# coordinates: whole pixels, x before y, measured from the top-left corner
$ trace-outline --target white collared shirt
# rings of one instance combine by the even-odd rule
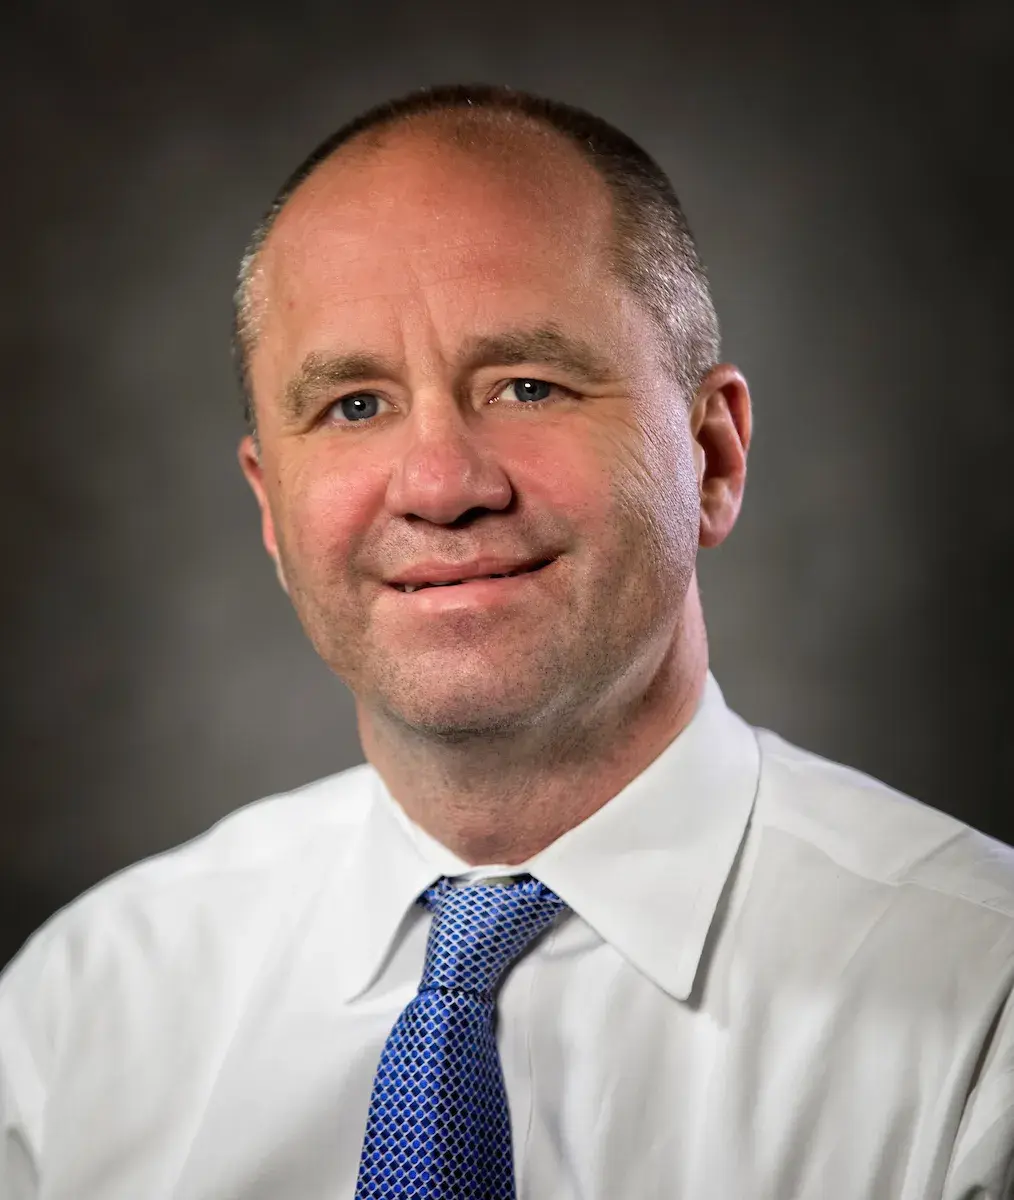
[[[742,723],[711,681],[693,722],[652,765],[601,810],[513,872],[528,870],[560,895],[571,909],[510,971],[499,996],[498,1037],[509,1099],[519,1200],[1008,1200],[1014,1186],[1014,852],[940,813]],[[0,983],[0,1199],[17,1200],[352,1200],[374,1071],[386,1036],[420,981],[429,916],[414,899],[439,876],[467,871],[465,864],[410,823],[367,766],[240,810],[199,839],[110,879],[59,914],[22,951]]]

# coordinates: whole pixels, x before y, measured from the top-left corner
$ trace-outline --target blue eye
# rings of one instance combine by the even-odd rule
[[[345,422],[354,422],[370,419],[378,414],[380,405],[379,399],[376,395],[369,393],[359,393],[345,397],[338,401],[332,406],[332,410],[339,410]]]
[[[513,388],[518,401],[525,402],[535,402],[547,399],[554,389],[554,385],[542,380],[526,378],[512,380],[508,387]]]

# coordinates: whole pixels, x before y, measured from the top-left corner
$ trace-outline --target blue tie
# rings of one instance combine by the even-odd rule
[[[566,906],[557,896],[537,880],[526,876],[508,886],[476,885],[455,887],[443,878],[419,899],[433,914],[420,990],[400,1015],[387,1041],[375,1076],[355,1200],[408,1197],[418,1200],[514,1200],[515,1190],[509,1113],[494,1028],[496,987],[511,964]]]

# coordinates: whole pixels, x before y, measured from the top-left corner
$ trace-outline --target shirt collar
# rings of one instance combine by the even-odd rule
[[[692,721],[646,769],[598,811],[523,864],[510,868],[511,874],[531,873],[558,894],[570,908],[640,971],[678,1000],[690,995],[709,930],[752,812],[759,776],[759,752],[753,729],[728,709],[713,677],[709,675],[702,700]],[[368,811],[350,849],[343,876],[344,910],[350,917],[344,949],[346,1000],[362,994],[378,974],[418,896],[440,876],[465,874],[470,866],[411,822],[375,775]]]

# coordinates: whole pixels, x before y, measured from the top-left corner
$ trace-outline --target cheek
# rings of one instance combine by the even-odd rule
[[[601,426],[591,444],[598,464],[602,491],[600,503],[620,542],[617,551],[626,556],[649,559],[655,563],[652,569],[668,576],[683,576],[688,558],[694,556],[699,515],[696,476],[682,409],[677,412],[652,398],[652,402],[633,402],[621,409],[615,420]]]
[[[539,422],[539,427],[515,433],[505,459],[522,495],[556,511],[565,512],[583,525],[609,522],[619,505],[654,512],[669,507],[676,494],[673,487],[682,473],[679,437],[643,426],[628,409],[603,418],[602,412],[558,422]]]
[[[501,447],[507,451],[502,459],[523,506],[535,514],[552,514],[568,523],[581,536],[588,538],[595,528],[608,523],[610,488],[610,464],[594,428],[585,428],[580,421],[540,422],[532,420],[533,429],[514,431],[508,446],[501,440]]]
[[[306,457],[291,468],[279,491],[283,498],[284,523],[284,542],[288,557],[295,560],[297,567],[313,570],[341,568],[356,549],[372,525],[376,515],[378,496],[382,497],[386,480],[379,470],[361,462],[353,466],[334,454]]]
[[[631,435],[626,441],[625,469],[632,485],[650,506],[657,520],[682,523],[697,501],[698,487],[686,410],[681,399],[673,396],[654,394],[632,405],[630,424]]]

